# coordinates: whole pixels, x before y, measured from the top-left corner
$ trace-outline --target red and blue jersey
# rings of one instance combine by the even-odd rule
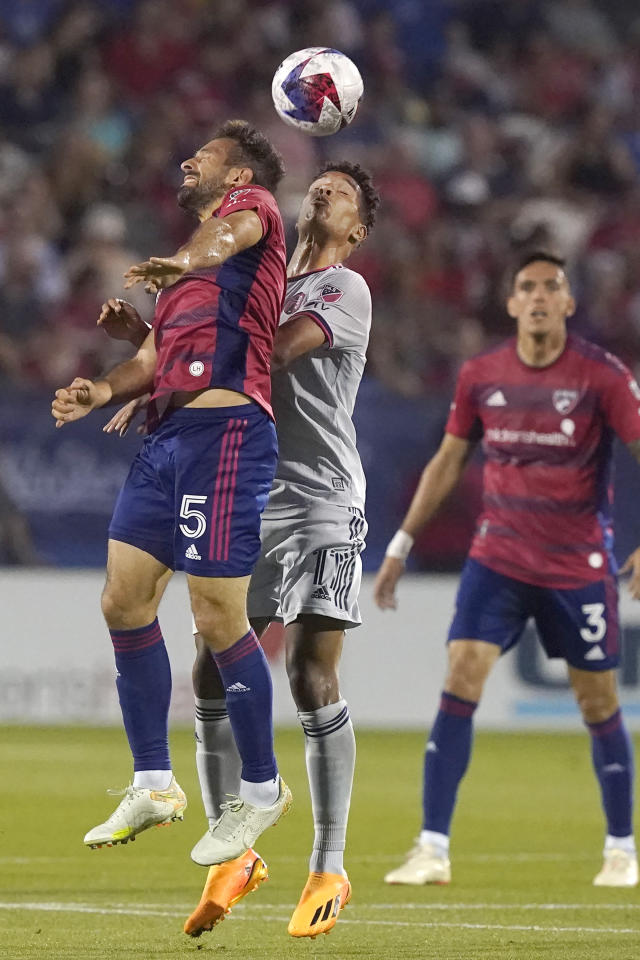
[[[549,367],[528,367],[517,355],[515,338],[495,349],[467,361],[461,369],[446,431],[458,437],[471,440],[481,438],[485,459],[483,479],[483,507],[469,555],[495,571],[535,585],[559,588],[576,588],[595,581],[612,572],[611,471],[613,433],[626,443],[640,439],[640,389],[629,370],[613,355],[579,337],[570,335],[562,353]]]
[[[228,192],[213,217],[221,217],[243,210],[254,210],[262,222],[263,234],[258,243],[231,257],[218,266],[191,272],[158,295],[153,324],[157,361],[149,418],[153,424],[174,391],[194,391],[218,387],[245,394],[256,402],[271,416],[270,360],[286,287],[286,252],[282,219],[273,195],[261,186],[252,185]]]

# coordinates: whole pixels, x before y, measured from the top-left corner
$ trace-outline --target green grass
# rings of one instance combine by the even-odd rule
[[[285,960],[292,957],[381,960],[528,960],[535,957],[551,960],[635,960],[640,954],[640,898],[637,890],[595,889],[590,883],[599,866],[603,824],[585,736],[478,734],[472,767],[461,790],[453,847],[454,879],[450,887],[420,888],[385,887],[380,877],[400,860],[419,827],[420,776],[424,738],[423,734],[361,732],[346,864],[354,887],[353,900],[330,937],[295,942],[286,934],[287,921],[305,880],[312,829],[300,732],[283,730],[276,739],[280,765],[295,795],[292,813],[260,840],[259,850],[269,864],[271,880],[234,909],[232,917],[196,942],[182,935],[182,923],[199,898],[206,871],[192,864],[187,853],[204,828],[194,767],[192,733],[178,730],[172,739],[175,770],[191,801],[184,823],[148,831],[128,846],[89,852],[82,845],[83,832],[107,815],[116,801],[104,795],[104,788],[126,783],[129,773],[128,749],[119,730],[2,727],[0,734],[3,779],[0,806],[0,955],[5,959],[83,960],[206,957],[228,960]]]

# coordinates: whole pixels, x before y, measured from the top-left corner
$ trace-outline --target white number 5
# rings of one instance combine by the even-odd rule
[[[182,501],[180,512],[180,517],[187,519],[194,519],[196,524],[195,529],[183,523],[179,525],[182,533],[191,539],[195,539],[201,537],[204,533],[206,529],[207,523],[205,515],[200,510],[190,509],[192,504],[203,504],[207,501],[207,496],[195,495],[184,495]]]
[[[586,617],[587,627],[580,629],[580,635],[585,642],[596,643],[602,640],[606,633],[606,622],[603,615],[606,606],[602,603],[582,604],[581,611]]]

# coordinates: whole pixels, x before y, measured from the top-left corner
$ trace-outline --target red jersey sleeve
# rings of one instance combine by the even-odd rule
[[[263,229],[263,237],[268,236],[272,231],[275,221],[280,219],[280,213],[274,197],[266,188],[258,186],[250,186],[232,190],[226,195],[216,213],[218,217],[222,218],[230,214],[244,210],[252,210],[259,216]]]
[[[451,405],[449,416],[445,428],[446,432],[463,439],[475,440],[481,432],[477,405],[474,398],[471,361],[467,361],[460,370],[457,381],[454,399]]]
[[[600,395],[600,400],[606,421],[624,443],[628,443],[640,439],[640,388],[629,369],[617,358],[610,354],[606,357],[610,362],[602,368]]]

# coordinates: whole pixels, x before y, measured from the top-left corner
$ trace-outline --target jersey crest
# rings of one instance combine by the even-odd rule
[[[552,397],[553,405],[557,412],[564,415],[570,413],[575,407],[579,398],[579,394],[577,390],[564,389],[554,390]]]
[[[342,298],[343,292],[338,288],[328,283],[322,287],[320,294],[321,298],[324,303],[336,303]]]
[[[245,196],[249,193],[251,188],[242,188],[231,192],[228,196],[228,203],[238,202],[241,198]]]

